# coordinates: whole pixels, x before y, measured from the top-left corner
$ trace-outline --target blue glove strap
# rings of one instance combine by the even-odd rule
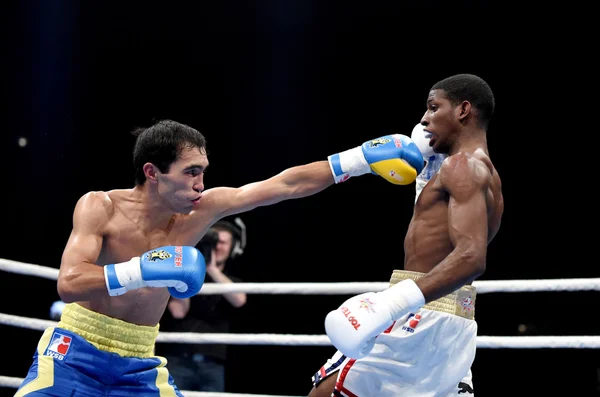
[[[116,274],[114,264],[110,264],[105,266],[105,272],[108,283],[109,290],[115,290],[124,287],[119,282]]]

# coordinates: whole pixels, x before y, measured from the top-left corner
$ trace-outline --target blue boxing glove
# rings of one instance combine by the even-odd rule
[[[167,287],[173,297],[182,299],[190,297],[198,293],[203,285],[206,271],[206,265],[203,255],[196,248],[188,246],[165,246],[145,252],[141,257],[135,257],[127,262],[105,265],[104,272],[107,289],[110,296],[118,296],[124,294],[128,291],[144,287]]]
[[[389,182],[399,185],[407,185],[413,183],[424,167],[424,159],[419,149],[409,136],[399,134],[385,136],[366,142],[360,146],[328,157],[329,164],[336,184],[342,182],[353,176],[362,175],[368,173],[373,173],[381,176]]]

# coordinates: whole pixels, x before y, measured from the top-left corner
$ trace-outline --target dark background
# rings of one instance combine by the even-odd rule
[[[593,213],[596,196],[584,179],[596,169],[582,164],[593,157],[597,107],[593,31],[586,32],[583,9],[576,20],[529,12],[505,2],[409,2],[359,3],[284,0],[255,2],[166,3],[106,2],[5,2],[1,7],[0,78],[2,101],[3,206],[5,234],[1,257],[58,268],[62,250],[70,232],[73,205],[85,191],[133,187],[131,129],[166,117],[190,125],[206,134],[211,166],[205,177],[206,186],[237,186],[269,177],[288,167],[318,160],[387,133],[409,134],[424,112],[427,93],[435,82],[454,73],[474,73],[486,79],[495,92],[497,107],[488,135],[489,152],[502,178],[506,205],[501,231],[489,248],[488,268],[481,280],[595,277]],[[238,277],[250,282],[312,282],[387,281],[393,269],[402,267],[403,237],[411,215],[415,187],[394,186],[375,176],[363,176],[310,197],[258,209],[242,215],[248,229],[248,247],[236,264]],[[598,396],[600,366],[596,349],[479,349],[473,368],[475,388],[480,397],[525,394]],[[476,302],[480,335],[518,335],[521,323],[530,335],[597,335],[597,292],[482,293]],[[241,393],[300,395],[309,393],[311,376],[333,352],[331,347],[231,346],[227,391]],[[253,295],[234,321],[235,333],[322,334],[325,314],[348,297],[341,295]],[[2,312],[46,320],[51,303],[58,298],[55,282],[41,278],[2,273]],[[25,377],[40,332],[0,325],[5,346],[0,375]],[[14,389],[0,388],[0,395],[13,395]],[[16,144],[21,136],[29,141],[23,149]],[[575,88],[591,90],[576,98]]]

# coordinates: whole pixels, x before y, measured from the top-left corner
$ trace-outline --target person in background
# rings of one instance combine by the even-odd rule
[[[225,392],[227,346],[220,344],[193,344],[163,343],[157,345],[157,353],[167,359],[168,365],[177,385],[183,390]],[[230,329],[230,319],[235,315],[235,311],[245,305],[247,296],[242,292],[208,295],[201,294],[185,299],[171,298],[166,312],[161,321],[161,331],[203,333],[228,333]],[[207,264],[205,283],[224,283],[241,282],[239,278],[232,275],[228,266],[234,259],[242,255],[246,244],[246,227],[240,218],[236,218],[232,221],[222,220],[214,224],[206,235],[196,247],[205,255]]]

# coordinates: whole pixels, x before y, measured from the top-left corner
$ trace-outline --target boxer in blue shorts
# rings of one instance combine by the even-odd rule
[[[447,397],[474,394],[470,368],[475,357],[477,325],[474,319],[476,289],[470,284],[485,271],[487,247],[499,230],[504,207],[500,178],[489,156],[486,134],[495,106],[492,90],[484,80],[472,74],[460,74],[445,78],[432,86],[427,99],[427,109],[412,136],[428,163],[416,182],[417,196],[412,217],[404,241],[404,268],[393,272],[389,289],[376,293],[371,292],[352,297],[325,317],[326,332],[337,351],[315,375],[309,397],[399,397]]]
[[[111,396],[147,395],[184,397],[175,385],[165,366],[166,362],[165,358],[153,356],[154,342],[158,333],[158,327],[138,326],[91,311],[75,303],[66,305],[57,328],[47,328],[39,342],[32,367],[15,397],[36,395],[65,396],[105,396],[108,390]]]
[[[17,392],[17,396],[181,396],[166,368],[166,359],[154,356],[154,348],[160,320],[171,296],[187,299],[200,291],[205,277],[205,259],[194,247],[213,224],[222,218],[258,207],[313,195],[332,185],[362,174],[378,174],[391,183],[405,185],[412,183],[424,167],[423,158],[416,144],[406,135],[388,135],[366,142],[362,145],[330,156],[325,160],[290,168],[268,179],[237,188],[221,187],[204,190],[204,171],[209,166],[204,135],[189,126],[169,120],[163,120],[147,128],[134,131],[137,136],[133,155],[135,186],[129,189],[88,192],[79,199],[74,210],[72,231],[63,253],[57,285],[59,295],[66,305],[57,327],[47,329],[41,338],[30,370]]]

